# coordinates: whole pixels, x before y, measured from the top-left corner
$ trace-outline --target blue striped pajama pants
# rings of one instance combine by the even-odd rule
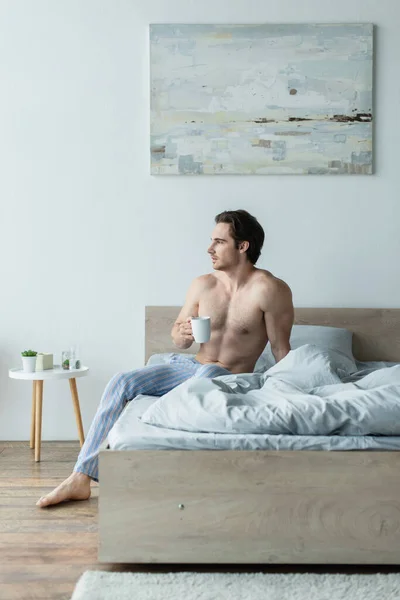
[[[180,384],[192,377],[203,378],[212,378],[217,376],[230,374],[230,371],[214,364],[202,364],[192,357],[173,354],[168,363],[159,365],[149,365],[133,371],[116,374],[109,382],[106,387],[84,443],[82,447],[73,471],[84,473],[90,476],[93,480],[98,481],[98,454],[100,446],[119,417],[124,409],[126,404],[140,394],[155,396],[162,396]]]

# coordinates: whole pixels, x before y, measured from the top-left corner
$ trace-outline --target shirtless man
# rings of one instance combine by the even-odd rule
[[[211,316],[211,338],[207,343],[201,344],[196,357],[173,355],[169,364],[149,366],[126,373],[120,373],[113,377],[107,385],[72,474],[52,492],[40,499],[36,505],[43,507],[69,500],[84,500],[90,497],[91,480],[98,481],[98,449],[127,403],[140,394],[161,396],[191,377],[214,377],[231,373],[252,373],[256,362],[269,339],[276,361],[281,360],[290,350],[289,339],[294,317],[291,291],[288,285],[268,272],[254,266],[260,255],[264,239],[264,231],[256,219],[244,210],[222,212],[214,218],[216,223],[208,250],[215,272],[195,278],[189,288],[185,303],[172,329],[171,335],[176,348],[188,349],[194,341],[191,327],[190,316]]]

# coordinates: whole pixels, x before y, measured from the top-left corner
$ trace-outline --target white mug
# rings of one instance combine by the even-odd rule
[[[211,331],[211,324],[210,317],[206,316],[207,317],[191,317],[192,330],[194,338],[197,343],[204,343],[210,341]]]

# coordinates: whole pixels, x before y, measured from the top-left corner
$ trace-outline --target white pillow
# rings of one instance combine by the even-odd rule
[[[303,325],[294,325],[292,329],[290,340],[291,349],[294,350],[306,344],[316,345],[323,350],[329,350],[332,364],[340,376],[353,374],[358,369],[352,352],[352,340],[353,334],[348,329],[325,326]],[[272,367],[276,362],[271,349],[270,342],[266,347],[258,359],[254,369],[255,373],[262,373]]]

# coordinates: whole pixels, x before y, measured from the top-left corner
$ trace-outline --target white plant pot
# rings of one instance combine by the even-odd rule
[[[26,357],[22,356],[23,370],[25,372],[35,372],[36,364],[36,356],[32,357]]]

